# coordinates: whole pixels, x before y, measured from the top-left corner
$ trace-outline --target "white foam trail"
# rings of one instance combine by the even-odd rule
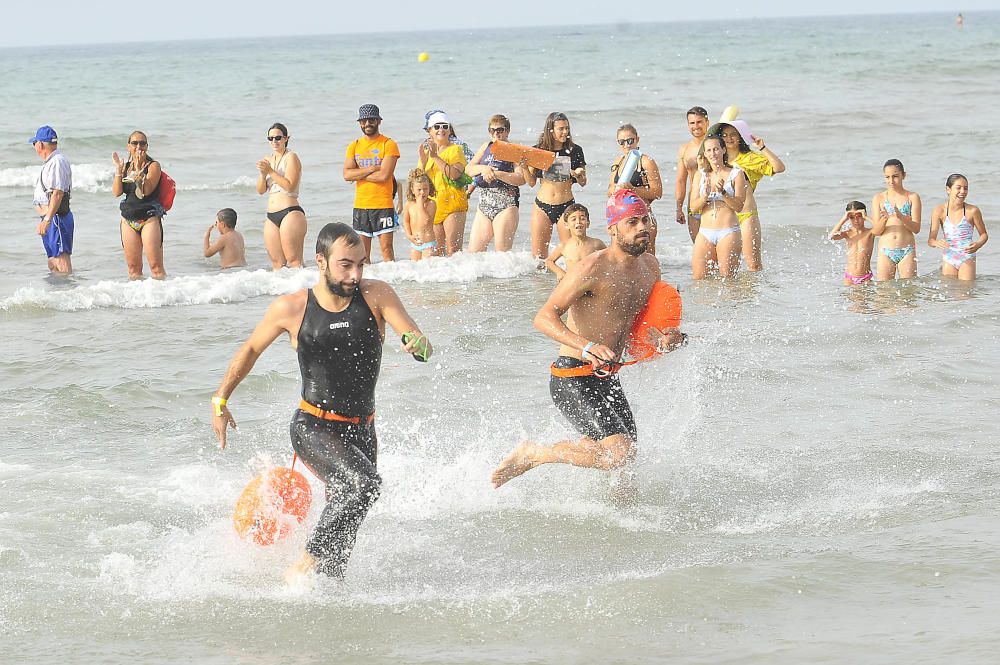
[[[38,287],[21,287],[13,295],[0,301],[0,311],[23,309],[43,309],[71,311],[105,308],[135,309],[219,303],[242,302],[258,296],[287,294],[314,285],[319,277],[316,269],[270,271],[261,269],[254,271],[244,270],[173,278],[165,280],[113,281],[108,280],[67,290],[49,290]],[[512,253],[485,253],[432,259],[415,263],[410,261],[376,264],[365,270],[366,277],[383,280],[388,282],[459,283],[473,282],[483,278],[509,278],[535,271],[537,262],[526,252]]]
[[[71,164],[72,174],[72,186],[74,191],[83,191],[91,193],[111,191],[111,180],[114,170],[111,164],[84,164]],[[41,163],[37,166],[29,166],[18,168],[10,168],[0,169],[0,187],[14,187],[33,188],[38,178],[41,168]]]
[[[256,178],[248,176],[239,176],[233,181],[222,184],[208,184],[186,185],[178,183],[178,189],[182,191],[197,191],[220,190],[229,190],[239,188],[254,188],[256,184]]]

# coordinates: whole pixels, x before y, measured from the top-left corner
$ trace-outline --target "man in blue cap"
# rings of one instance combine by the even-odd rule
[[[41,219],[37,227],[37,232],[41,237],[48,260],[48,268],[54,272],[67,274],[72,272],[71,258],[74,232],[74,219],[70,209],[70,200],[72,184],[72,174],[69,160],[57,149],[58,138],[54,129],[47,125],[39,128],[34,136],[28,142],[34,146],[36,153],[44,162],[34,189],[33,203]]]
[[[393,234],[398,225],[395,213],[395,181],[394,172],[400,153],[395,141],[381,134],[380,130],[381,118],[379,108],[373,104],[364,104],[359,109],[358,122],[363,135],[347,147],[343,169],[343,176],[346,181],[355,183],[356,189],[353,214],[353,228],[361,237],[370,263],[372,239],[378,237],[383,260],[394,261]]]

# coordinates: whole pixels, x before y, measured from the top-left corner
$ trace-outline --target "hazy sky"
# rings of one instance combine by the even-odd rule
[[[142,0],[138,2],[98,0],[46,0],[37,6],[26,0],[10,0],[5,3],[0,30],[0,44],[6,46],[151,41],[185,39],[341,33],[537,25],[611,23],[626,21],[677,21],[707,19],[805,15],[938,12],[966,12],[1000,9],[1000,0],[961,0],[960,5],[934,0],[840,0],[820,8],[798,0],[729,0],[673,2],[638,0],[622,2],[591,0],[565,0],[561,2],[540,2],[536,0],[513,0],[494,2],[422,2],[414,0],[379,0],[372,2],[333,0],[292,0],[264,2],[257,0],[231,0],[225,3],[212,0]]]

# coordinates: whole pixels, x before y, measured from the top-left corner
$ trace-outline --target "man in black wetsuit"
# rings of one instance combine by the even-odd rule
[[[314,571],[342,578],[361,523],[379,495],[381,480],[376,470],[377,441],[374,425],[374,392],[378,378],[386,323],[408,340],[402,349],[425,360],[433,351],[392,288],[383,282],[361,278],[367,254],[358,234],[346,224],[330,223],[320,231],[316,246],[316,260],[321,278],[315,287],[277,298],[231,362],[220,387],[212,399],[214,431],[225,449],[227,426],[237,427],[226,402],[238,384],[248,375],[260,354],[280,335],[287,332],[297,352],[302,379],[302,399],[290,425],[292,448],[308,468],[326,484],[326,505],[301,559],[285,573],[289,582]]]
[[[586,256],[568,271],[534,319],[535,327],[560,344],[559,356],[551,368],[550,391],[554,403],[582,437],[545,446],[528,441],[521,443],[493,472],[492,481],[496,488],[542,463],[562,463],[601,469],[620,469],[634,458],[637,435],[633,415],[617,377],[617,373],[633,322],[649,298],[653,286],[660,276],[659,263],[647,250],[649,246],[651,222],[648,205],[627,188],[616,191],[608,201],[607,220],[612,246]],[[683,344],[684,336],[676,327],[660,331],[652,330],[657,346],[665,353]]]

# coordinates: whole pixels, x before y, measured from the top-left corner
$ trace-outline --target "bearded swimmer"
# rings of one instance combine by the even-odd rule
[[[542,464],[557,463],[608,470],[620,469],[634,459],[637,434],[633,416],[617,376],[632,324],[649,298],[653,285],[660,277],[659,263],[648,252],[651,225],[648,205],[630,190],[621,188],[608,200],[607,223],[612,242],[610,247],[590,254],[568,271],[534,319],[535,328],[560,343],[559,356],[551,368],[550,393],[554,403],[583,438],[544,445],[529,441],[521,443],[493,472],[492,482],[495,488]],[[655,334],[650,341],[665,353],[683,344],[685,336],[674,327]],[[568,313],[565,324],[561,318]]]
[[[423,361],[432,354],[431,345],[410,317],[393,289],[384,282],[361,278],[367,255],[361,237],[346,224],[329,223],[320,231],[316,245],[316,261],[320,276],[317,286],[275,299],[248,340],[235,355],[213,399],[212,426],[224,450],[228,426],[237,427],[226,402],[266,348],[285,332],[297,351],[302,380],[302,399],[289,427],[294,452],[325,485],[327,503],[299,561],[286,571],[285,578],[292,585],[314,572],[342,579],[360,525],[380,493],[381,480],[376,468],[377,439],[374,424],[374,393],[379,373],[386,322],[407,340],[402,349]]]

